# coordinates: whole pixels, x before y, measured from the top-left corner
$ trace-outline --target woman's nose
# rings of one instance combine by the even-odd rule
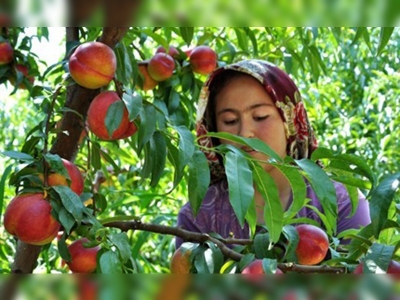
[[[247,122],[245,121],[240,124],[239,133],[238,135],[247,138],[251,138],[255,137],[254,130],[254,129],[250,122]]]

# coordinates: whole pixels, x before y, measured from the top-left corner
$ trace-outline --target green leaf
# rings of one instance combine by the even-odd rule
[[[275,273],[277,269],[277,261],[276,259],[264,258],[263,257],[262,264],[263,269],[266,274],[275,274]]]
[[[270,235],[271,242],[274,243],[278,241],[282,230],[284,217],[284,212],[280,201],[279,192],[275,182],[271,175],[264,170],[259,164],[252,163],[253,175],[254,181],[256,185],[256,188],[263,198],[265,202],[264,207],[264,220],[267,228]]]
[[[68,212],[72,214],[75,219],[78,223],[78,224],[82,221],[83,211],[85,208],[78,195],[72,191],[69,187],[65,186],[57,185],[59,186],[53,186],[52,188],[58,193],[65,208]]]
[[[199,209],[208,189],[210,181],[210,172],[207,158],[206,158],[204,153],[200,150],[196,150],[193,155],[188,165],[189,169],[188,192],[189,200],[194,215],[196,215]]]
[[[292,203],[288,209],[285,213],[285,220],[293,218],[302,208],[306,202],[306,194],[307,190],[306,185],[304,179],[299,170],[290,166],[275,164],[275,167],[280,170],[289,182],[291,186],[292,190]]]
[[[24,153],[16,151],[4,151],[0,153],[2,154],[9,157],[13,159],[19,160],[27,162],[31,162],[35,160],[34,159],[31,155]]]
[[[195,150],[195,146],[193,134],[189,130],[187,127],[183,126],[174,126],[173,128],[178,132],[179,136],[179,144],[178,146],[179,150],[178,171],[177,169],[178,174],[183,171],[183,170],[193,155]]]
[[[123,102],[121,101],[116,101],[110,105],[107,111],[106,117],[105,120],[105,125],[107,129],[109,137],[112,137],[113,133],[120,127],[122,120],[124,112],[126,108]]]
[[[357,27],[356,35],[355,36],[352,42],[351,46],[355,44],[364,34],[365,31],[367,31],[367,28],[365,27]]]
[[[252,236],[256,233],[257,221],[257,213],[255,203],[255,201],[251,201],[250,205],[247,211],[245,218],[249,227],[251,236]]]
[[[143,108],[140,113],[140,124],[139,129],[137,134],[138,136],[138,153],[140,153],[143,147],[150,139],[153,135],[153,134],[156,129],[156,121],[155,114],[156,116],[156,111],[153,105],[149,104],[146,104]]]
[[[394,30],[394,27],[381,27],[380,35],[379,39],[379,43],[377,51],[377,55],[380,55],[383,51],[385,47],[389,41],[392,34]]]
[[[70,234],[72,229],[75,226],[76,222],[74,216],[70,213],[63,207],[61,207],[58,211],[58,219],[67,234]]]
[[[272,246],[272,241],[271,241],[269,233],[261,233],[255,235],[254,241],[253,246],[254,244],[254,252],[256,257],[260,259],[261,258],[273,257]]]
[[[68,172],[65,167],[60,156],[56,154],[46,153],[44,156],[44,158],[49,165],[52,171],[53,171],[62,175],[68,179],[70,180],[71,179]]]
[[[236,143],[243,146],[247,146],[252,148],[267,155],[271,158],[278,162],[283,162],[282,158],[271,148],[261,140],[256,138],[246,138],[235,135],[226,132],[222,132],[214,133],[216,132],[211,132],[204,135],[207,136],[214,137]]]
[[[213,270],[213,266],[211,264],[210,260],[211,254],[211,250],[202,245],[195,249],[194,254],[193,252],[194,257],[193,264],[197,271],[197,273],[204,274],[211,274]]]
[[[160,131],[155,131],[150,141],[150,150],[152,162],[151,179],[150,186],[155,187],[158,183],[163,174],[165,166],[166,160],[166,150],[167,148],[164,136]]]
[[[174,168],[174,181],[173,188],[175,188],[182,178],[184,174],[183,170],[180,170],[179,161],[179,156],[180,154],[178,148],[174,145],[173,145],[169,139],[166,140],[168,152],[167,155],[168,159],[172,164]]]
[[[239,264],[239,268],[240,272],[244,270],[243,269],[253,261],[255,260],[255,256],[254,253],[247,253],[240,259]]]
[[[189,46],[193,38],[194,34],[194,27],[179,27],[181,36],[188,46]]]
[[[128,83],[131,79],[132,75],[132,66],[131,59],[128,52],[132,52],[133,51],[127,49],[125,45],[123,43],[119,43],[115,46],[114,50],[117,60],[117,65],[116,76],[118,79],[124,83]]]
[[[206,258],[206,262],[207,262],[210,273],[216,273],[220,270],[223,265],[224,261],[224,256],[221,251],[219,247],[218,247],[212,242],[207,242],[206,244],[208,245],[209,249],[205,251]]]
[[[71,256],[67,246],[66,241],[68,234],[67,232],[64,232],[61,237],[62,238],[59,238],[57,242],[58,248],[59,253],[62,259],[68,262],[71,260]]]
[[[253,46],[253,57],[258,57],[258,44],[257,39],[255,35],[252,30],[248,27],[244,27],[244,30],[251,41]]]
[[[345,186],[349,195],[350,200],[352,209],[350,214],[349,217],[352,217],[355,213],[357,211],[357,207],[359,202],[359,191],[357,187],[345,184]]]
[[[285,258],[289,261],[295,261],[297,258],[295,252],[296,249],[299,241],[299,236],[295,227],[291,225],[286,225],[288,226],[284,226],[282,232],[283,234],[286,238],[288,240],[286,249]]]
[[[162,36],[154,32],[152,29],[148,28],[141,28],[141,32],[149,36],[156,42],[165,48],[169,47],[168,46],[168,41]]]
[[[129,259],[131,255],[130,250],[130,244],[127,236],[125,232],[120,232],[122,233],[118,233],[109,235],[109,238],[111,242],[115,245],[119,252],[121,257],[122,263],[126,263]]]
[[[238,219],[240,226],[243,227],[246,215],[254,196],[253,182],[252,173],[250,169],[247,161],[244,157],[233,152],[228,152],[224,157],[224,164],[228,182],[229,190],[229,199],[235,213]]]
[[[386,273],[387,269],[395,251],[395,246],[386,245],[377,243],[373,243],[373,244],[369,249],[363,260],[364,266],[364,270],[368,270],[374,273]]]
[[[385,224],[388,218],[388,212],[391,204],[394,198],[395,194],[399,189],[400,183],[400,173],[396,173],[389,176],[382,180],[378,186],[373,190],[371,190],[369,204],[370,202],[370,214],[373,228],[374,236],[378,239],[379,235]]]
[[[351,240],[350,244],[348,248],[348,253],[346,257],[352,259],[356,260],[360,257],[367,252],[368,249],[372,244],[371,240],[373,236],[373,231],[372,224],[370,224],[358,231],[357,235],[352,237]]]
[[[128,111],[129,115],[129,120],[132,121],[138,116],[142,108],[142,96],[138,93],[130,93],[124,92],[122,98],[123,101]]]
[[[302,159],[300,160],[295,160],[296,164],[305,171],[305,175],[310,183],[320,202],[324,211],[325,216],[328,223],[324,225],[326,225],[328,233],[331,235],[336,231],[336,223],[338,212],[336,190],[333,183],[329,177],[317,164],[312,161],[308,159]]]
[[[114,158],[109,155],[109,153],[100,148],[100,156],[107,162],[112,166],[114,172],[118,174],[120,171],[120,166],[115,162]],[[116,154],[114,153],[113,153],[114,155]]]
[[[101,151],[101,147],[99,143],[95,141],[92,141],[91,146],[92,144],[91,151],[91,165],[93,166],[94,170],[94,171],[102,169],[101,168],[101,157],[100,153]]]
[[[122,264],[120,260],[119,259],[118,254],[112,251],[107,251],[103,253],[102,253],[99,259],[99,266],[102,274],[121,274],[122,272]]]
[[[238,27],[234,27],[234,30],[236,34],[238,44],[241,49],[247,53],[248,51],[248,44],[247,37],[242,30],[242,28]]]
[[[5,186],[6,180],[9,175],[10,174],[12,169],[12,165],[8,165],[10,166],[7,166],[2,175],[0,181],[0,219],[2,219],[2,215],[4,200],[4,196]]]

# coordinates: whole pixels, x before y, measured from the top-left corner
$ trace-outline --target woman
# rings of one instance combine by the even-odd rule
[[[295,159],[310,158],[311,154],[317,147],[317,143],[310,125],[297,87],[286,73],[274,65],[262,60],[245,60],[216,70],[210,75],[201,92],[198,111],[197,128],[197,135],[201,137],[208,132],[226,132],[248,138],[257,138],[262,140],[283,158],[288,155]],[[241,228],[229,200],[228,186],[224,169],[221,158],[215,152],[207,152],[206,155],[210,163],[211,179],[211,184],[196,217],[194,217],[189,203],[183,206],[178,215],[178,226],[189,231],[207,233],[215,232],[223,237],[248,238],[250,233],[247,225]],[[363,195],[359,192],[359,202],[355,214],[350,217],[352,207],[346,188],[340,183],[334,182],[338,206],[337,233],[352,228],[357,228],[370,224],[369,209],[368,204]],[[263,164],[264,168],[274,179],[279,191],[280,200],[283,208],[288,209],[292,200],[291,186],[281,172],[270,164]],[[256,190],[254,196],[256,207],[258,224],[263,224],[263,210],[264,200]],[[310,205],[322,211],[321,205],[311,186],[307,184],[307,198],[311,199]],[[298,213],[297,217],[306,217],[314,220],[322,224],[321,220],[313,210],[305,207]],[[215,146],[219,143],[229,142],[204,137],[199,140],[200,145],[208,147]],[[268,159],[264,154],[253,150],[244,148],[253,157],[264,161]],[[183,239],[177,238],[176,244],[177,249],[181,244]]]

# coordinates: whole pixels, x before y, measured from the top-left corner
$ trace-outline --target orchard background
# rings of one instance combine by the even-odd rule
[[[21,27],[2,27],[2,39],[7,39],[14,48],[14,59],[12,63],[0,66],[1,115],[3,129],[0,133],[1,150],[0,163],[0,197],[1,219],[10,200],[15,196],[22,168],[32,161],[54,154],[75,162],[85,176],[85,192],[81,197],[82,202],[93,198],[95,218],[79,219],[74,214],[66,222],[71,225],[71,233],[43,247],[20,244],[1,227],[0,236],[0,272],[67,273],[68,269],[61,263],[65,253],[65,243],[83,236],[96,237],[103,246],[98,273],[168,273],[170,260],[174,251],[174,227],[179,208],[188,201],[198,205],[207,186],[207,167],[195,141],[196,102],[206,76],[193,72],[185,51],[200,45],[208,45],[218,54],[218,66],[248,58],[261,58],[276,64],[288,72],[300,89],[322,151],[314,158],[323,160],[328,175],[353,187],[358,187],[367,195],[371,205],[372,223],[368,230],[347,232],[354,242],[343,254],[332,239],[330,268],[341,267],[340,272],[350,271],[364,258],[384,270],[392,259],[399,261],[400,229],[399,209],[400,113],[400,72],[399,50],[400,32],[399,28],[286,27],[67,27],[62,42],[64,53],[57,53],[60,61],[48,66],[39,53],[31,51],[33,42],[49,40],[49,28],[43,27],[33,30]],[[115,141],[102,141],[89,131],[82,142],[80,136],[85,127],[86,112],[91,101],[102,90],[117,90],[122,92],[131,118],[138,122],[138,132],[129,138]],[[77,45],[97,40],[113,48],[118,60],[115,80],[101,89],[90,90],[77,85],[69,75],[68,60]],[[159,83],[153,90],[145,91],[139,88],[142,80],[137,64],[152,58],[159,46],[173,46],[180,50],[172,77]],[[219,249],[208,243],[214,258],[212,269],[206,258],[208,252],[204,249],[198,253],[196,268],[198,272],[228,272],[233,270],[232,265],[222,265]],[[34,80],[33,85],[13,68],[18,64],[26,65]],[[10,76],[17,76],[13,86]],[[321,190],[326,182],[321,179]],[[66,207],[69,212],[76,208]],[[274,235],[279,236],[281,228]]]

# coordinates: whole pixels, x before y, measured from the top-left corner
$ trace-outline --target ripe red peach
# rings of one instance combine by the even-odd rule
[[[9,42],[5,41],[1,42],[0,43],[0,65],[4,65],[10,63],[13,59],[14,55],[14,51],[12,46],[11,46]]]
[[[56,219],[52,216],[51,212],[52,208],[49,202],[45,198],[44,193],[28,193],[15,196],[10,202],[7,207],[4,216],[4,227],[9,233],[15,236],[20,240],[28,244],[37,245],[44,245],[50,243],[57,235],[60,228],[60,225]]]
[[[176,47],[172,46],[169,46],[168,53],[171,57],[176,58],[177,58],[181,55],[180,54]],[[160,46],[156,49],[156,53],[167,53],[166,49],[162,46]]]
[[[188,249],[184,249],[180,248],[176,249],[171,259],[170,265],[170,269],[171,273],[176,274],[189,274],[191,270],[191,266],[190,257],[192,251]]]
[[[159,81],[163,81],[169,78],[173,75],[173,73],[175,66],[175,62],[173,58],[169,55],[165,53],[157,53],[149,60],[148,67],[148,72],[149,74],[154,80]]]
[[[308,265],[314,265],[318,264],[323,261],[329,249],[329,240],[327,235],[325,231],[318,227],[310,224],[302,224],[295,227],[298,233],[299,237],[299,242],[295,251],[299,264]]]
[[[109,84],[115,75],[117,64],[116,56],[113,50],[108,46],[100,42],[87,42],[78,46],[69,59],[69,68],[70,74],[77,84],[89,89],[96,89]]]
[[[250,263],[242,270],[241,274],[246,274],[249,278],[256,279],[260,277],[259,275],[264,274],[266,274],[263,268],[263,260],[261,259],[256,259]],[[277,267],[275,274],[283,274],[283,272],[278,268]]]
[[[148,69],[148,61],[144,61],[139,63],[138,64],[139,71],[142,76],[140,84],[135,85],[140,89],[146,91],[154,89],[158,84],[158,81],[154,80],[149,74]]]
[[[97,267],[97,255],[100,249],[100,246],[88,247],[83,246],[90,241],[86,238],[81,238],[76,240],[71,244],[68,247],[71,256],[71,260],[66,263],[71,271],[74,273],[91,273],[95,271]]]
[[[130,125],[128,116],[128,112],[125,106],[123,106],[123,111],[122,118],[120,124],[116,130],[110,135],[106,127],[106,119],[107,113],[110,107],[114,103],[119,102],[123,104],[123,102],[115,91],[104,91],[95,97],[89,107],[87,114],[87,120],[90,131],[94,133],[98,137],[104,140],[116,140],[121,138],[127,131]]]
[[[216,68],[217,64],[217,56],[216,52],[209,47],[204,45],[200,46],[198,46],[193,49],[190,53],[189,62],[193,72],[201,74],[206,75],[213,71]]]

